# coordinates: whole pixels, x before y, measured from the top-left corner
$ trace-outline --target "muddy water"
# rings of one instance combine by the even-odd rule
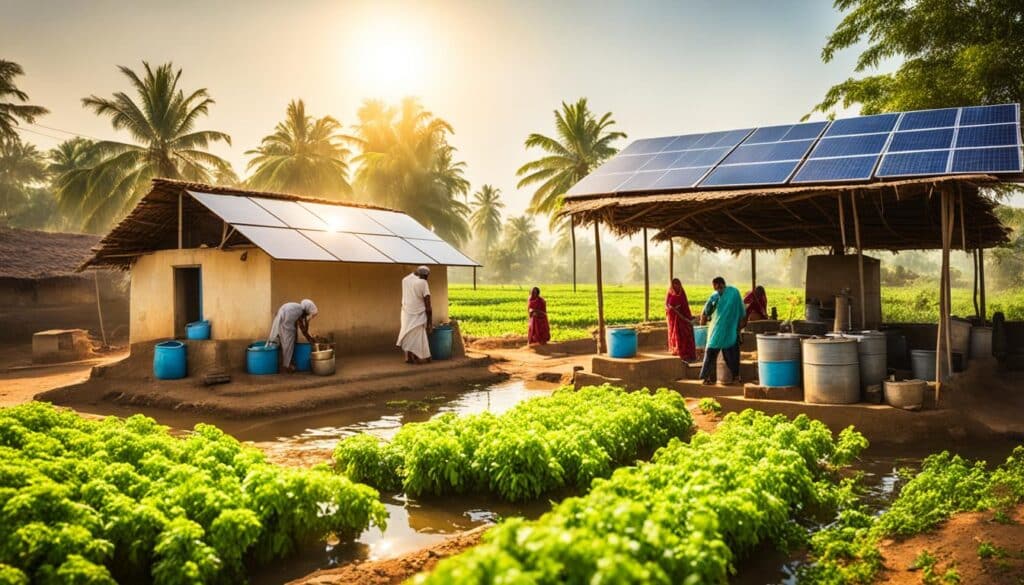
[[[877,514],[884,512],[896,497],[904,482],[898,470],[904,469],[919,471],[923,459],[929,455],[946,450],[970,459],[987,461],[990,468],[1002,463],[1019,442],[993,440],[989,441],[941,442],[924,442],[909,446],[884,445],[869,448],[851,468],[862,473],[861,485],[864,489],[862,501],[868,509]],[[808,562],[804,549],[787,553],[766,545],[737,566],[738,572],[729,582],[735,585],[795,585],[797,581],[797,571]],[[817,532],[825,526],[808,522],[805,527],[809,533]]]

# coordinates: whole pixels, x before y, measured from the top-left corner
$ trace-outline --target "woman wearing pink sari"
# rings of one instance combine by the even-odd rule
[[[528,341],[529,345],[540,344],[546,344],[550,339],[550,332],[545,300],[540,295],[540,288],[534,287],[531,291],[528,307],[529,320]]]
[[[670,352],[686,361],[696,361],[696,350],[692,322],[692,315],[686,294],[678,278],[673,278],[671,285],[666,297],[665,306],[668,325],[668,343]]]

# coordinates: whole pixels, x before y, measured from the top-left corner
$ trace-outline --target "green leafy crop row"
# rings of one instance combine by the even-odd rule
[[[336,475],[324,466],[308,470],[282,468],[268,463],[258,449],[246,447],[211,425],[198,425],[188,437],[176,438],[150,418],[138,415],[125,419],[88,420],[44,403],[31,403],[0,411],[0,582],[5,584],[122,583],[184,584],[244,582],[246,562],[262,563],[292,553],[298,545],[333,534],[356,535],[372,522],[383,526],[387,516],[375,490]]]
[[[885,537],[905,537],[931,529],[957,512],[995,510],[997,518],[1011,506],[1024,501],[1024,446],[1016,448],[1005,462],[993,471],[988,471],[984,462],[971,462],[947,452],[933,455],[924,460],[921,471],[904,486],[890,508],[879,516],[873,516],[857,502],[851,488],[846,498],[847,504],[834,525],[814,535],[811,540],[812,563],[801,571],[800,582],[820,585],[869,584],[883,565],[877,544]]]
[[[830,467],[847,464],[867,444],[863,437],[849,428],[836,441],[822,423],[800,416],[791,421],[782,416],[771,417],[756,411],[728,414],[714,434],[698,433],[688,444],[675,439],[657,453],[652,462],[619,469],[607,480],[596,480],[587,496],[568,498],[534,522],[512,518],[490,530],[483,544],[440,563],[432,574],[417,576],[416,584],[569,584],[628,583],[697,585],[726,582],[736,561],[766,541],[787,545],[803,535],[793,518],[816,507],[835,505],[839,490],[831,480]]]
[[[528,500],[564,487],[586,489],[595,477],[607,477],[615,466],[632,463],[638,457],[690,432],[694,422],[680,394],[664,390],[651,394],[602,386],[559,390],[551,396],[524,401],[499,417],[489,413],[459,417],[449,413],[427,422],[405,424],[389,443],[368,435],[356,435],[340,441],[334,454],[337,469],[355,481],[364,482],[384,490],[403,490],[409,494],[493,493],[511,501]]]

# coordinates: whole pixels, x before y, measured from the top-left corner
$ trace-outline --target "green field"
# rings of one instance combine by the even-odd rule
[[[469,285],[454,284],[449,287],[450,316],[458,320],[463,334],[475,337],[494,337],[508,335],[525,335],[527,331],[526,305],[530,286],[484,285],[475,290]],[[590,337],[590,331],[596,326],[596,286],[580,286],[574,294],[571,285],[539,285],[547,302],[553,342]],[[887,322],[937,322],[937,287],[910,287],[883,287],[883,320]],[[605,315],[608,324],[635,324],[643,321],[643,289],[639,286],[606,286],[605,291]],[[794,318],[803,318],[803,289],[768,287],[769,307],[776,307],[780,319],[789,319],[791,311]],[[1024,290],[1016,289],[987,295],[989,317],[996,311],[1003,311],[1009,320],[1024,320]],[[967,316],[974,313],[971,291],[967,289],[953,289],[953,315]],[[687,286],[686,290],[694,314],[698,313],[711,292],[711,286]],[[664,289],[652,287],[650,316],[652,320],[664,320]]]

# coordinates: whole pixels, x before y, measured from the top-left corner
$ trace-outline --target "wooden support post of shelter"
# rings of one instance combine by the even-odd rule
[[[595,248],[596,270],[597,299],[598,315],[598,333],[597,354],[603,354],[607,352],[606,344],[604,311],[603,286],[602,261],[600,238],[600,225],[598,221],[594,221]]]
[[[668,238],[669,254],[669,279],[670,283],[674,276],[674,242],[672,238]]]
[[[575,217],[570,215],[570,232],[571,242],[572,264],[572,275],[573,293],[577,292],[577,255],[575,231]]]
[[[473,290],[477,290],[477,267],[473,265],[472,269],[473,289]]]
[[[986,299],[985,284],[984,257],[984,249],[979,247],[977,251],[978,253],[978,269],[980,315],[981,319],[983,323],[987,321]]]
[[[647,228],[643,228],[642,232],[643,238],[643,252],[644,274],[644,318],[645,322],[650,322],[650,289],[649,268],[648,245],[648,237]]]
[[[100,328],[102,342],[104,348],[108,348],[108,343],[106,334],[101,302],[99,279],[98,278],[98,270],[93,269],[95,288],[95,294],[97,306],[98,319]]]
[[[860,330],[866,329],[866,296],[865,291],[863,251],[858,209],[857,208],[857,192],[851,192],[851,200],[854,223],[855,235],[857,250],[858,270],[859,296]]]
[[[973,275],[972,298],[975,315],[980,317],[981,313],[979,304],[978,291],[979,278],[978,261],[978,256],[979,250],[974,248],[971,252],[973,271]]]
[[[177,210],[178,212],[178,249],[183,249],[183,193],[179,191],[178,196]]]
[[[756,253],[756,249],[751,248],[750,252],[751,258],[751,276],[752,282],[751,291],[756,290],[757,286],[757,274]]]

